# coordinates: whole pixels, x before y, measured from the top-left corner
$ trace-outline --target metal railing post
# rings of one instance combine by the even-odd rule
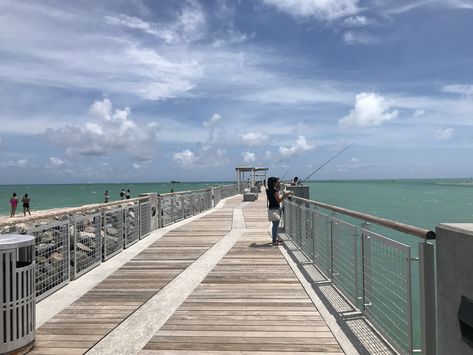
[[[330,280],[333,280],[334,272],[334,258],[333,247],[334,249],[333,242],[333,219],[336,214],[335,212],[332,212],[329,219],[328,220],[328,225],[330,229],[329,234],[330,239],[328,244],[330,249],[328,252],[329,252],[329,257],[330,265],[329,276]]]
[[[157,198],[157,206],[158,224],[158,228],[163,228],[163,220],[162,203],[162,197],[158,195]],[[139,206],[138,209],[139,211]]]
[[[174,224],[175,221],[175,195],[171,195],[171,219]]]
[[[419,287],[420,305],[421,334],[422,346],[422,354],[429,355],[437,355],[437,331],[436,327],[437,323],[436,314],[435,265],[435,257],[434,244],[427,242],[421,242],[419,245],[419,278],[420,283]]]

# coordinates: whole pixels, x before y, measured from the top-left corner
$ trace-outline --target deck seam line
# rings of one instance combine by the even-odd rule
[[[311,284],[307,280],[301,272],[296,263],[292,259],[287,251],[283,246],[279,246],[279,248],[286,261],[296,276],[314,305],[327,325],[342,349],[347,354],[353,355],[360,354],[343,331],[338,324],[336,319],[328,310],[312,288]]]
[[[157,293],[97,343],[86,353],[90,355],[117,354],[136,354],[143,348],[194,290],[205,278],[215,266],[229,251],[244,233],[245,229],[236,229],[230,231],[214,245]]]

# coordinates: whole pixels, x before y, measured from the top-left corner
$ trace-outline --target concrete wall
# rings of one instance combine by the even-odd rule
[[[460,355],[473,354],[473,348],[466,344],[462,339],[458,318],[458,314],[461,298],[463,296],[473,299],[473,224],[439,224],[436,229],[437,235],[436,249],[437,263],[437,293],[438,315],[438,354],[456,354]]]
[[[286,190],[295,192],[294,193],[294,196],[301,197],[301,198],[310,199],[310,195],[309,186],[294,186],[286,185]]]

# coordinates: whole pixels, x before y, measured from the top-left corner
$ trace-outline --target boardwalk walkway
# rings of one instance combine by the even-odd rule
[[[241,203],[241,195],[225,201],[224,206],[200,218],[166,233],[158,240],[126,263],[111,275],[41,326],[37,331],[36,347],[30,354],[177,354],[299,354],[343,354],[342,349],[315,307],[278,247],[271,247],[264,199],[249,203]]]

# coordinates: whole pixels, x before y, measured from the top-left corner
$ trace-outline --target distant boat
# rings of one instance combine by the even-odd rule
[[[176,181],[172,180],[171,183],[180,183],[180,181]]]

